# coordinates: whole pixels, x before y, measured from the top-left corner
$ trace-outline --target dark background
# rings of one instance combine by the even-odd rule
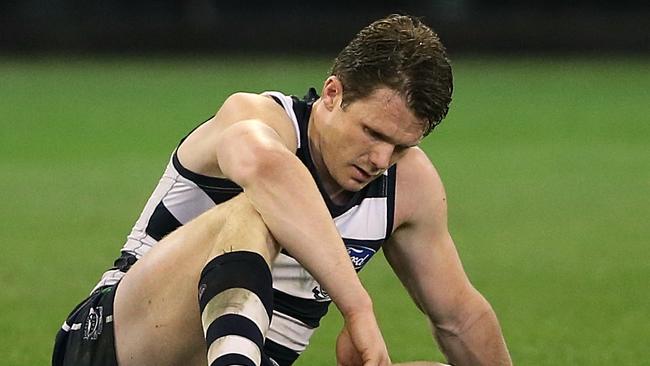
[[[121,0],[102,1],[74,0],[24,0],[0,2],[0,54],[39,53],[192,53],[251,52],[285,54],[315,54],[337,51],[364,25],[387,14],[397,12],[420,16],[439,33],[451,52],[509,52],[647,53],[650,49],[650,1],[630,0],[608,1],[522,1],[508,0],[486,1],[473,0],[395,1],[371,1],[335,0],[314,2],[282,1],[150,0],[133,1]]]

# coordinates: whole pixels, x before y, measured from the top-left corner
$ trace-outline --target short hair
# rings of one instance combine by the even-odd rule
[[[427,121],[424,131],[424,136],[428,135],[443,119],[447,114],[453,90],[453,79],[451,67],[446,51],[437,34],[417,18],[406,15],[393,14],[374,22],[360,31],[335,59],[330,74],[339,78],[343,86],[343,108],[355,101],[367,97],[380,87],[387,87],[394,90],[404,98],[410,110],[418,117]]]

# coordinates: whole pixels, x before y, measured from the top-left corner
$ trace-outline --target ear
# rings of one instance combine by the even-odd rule
[[[321,99],[325,107],[331,112],[335,107],[340,107],[342,102],[343,85],[338,77],[334,76],[330,76],[325,80],[321,95]]]

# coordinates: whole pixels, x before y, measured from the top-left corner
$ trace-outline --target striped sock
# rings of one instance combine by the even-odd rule
[[[238,251],[223,254],[210,261],[203,269],[199,284],[199,301],[203,328],[208,348],[208,366],[238,365],[249,366],[260,366],[265,334],[269,327],[272,311],[273,294],[271,272],[263,257],[254,252]]]

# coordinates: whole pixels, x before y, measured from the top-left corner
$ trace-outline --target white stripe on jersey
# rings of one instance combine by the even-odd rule
[[[293,258],[281,252],[274,261],[272,272],[274,288],[287,294],[297,297],[309,299],[315,299],[312,290],[319,285],[314,278]]]
[[[155,209],[161,201],[170,191],[180,175],[174,168],[171,157],[163,175],[151,196],[147,202],[140,216],[128,237],[122,251],[133,252],[139,259],[153,245],[158,242],[154,239],[146,240],[147,235],[146,228]],[[144,245],[147,246],[141,250],[138,248]]]
[[[304,351],[309,343],[309,340],[314,333],[315,329],[308,327],[301,322],[277,311],[274,311],[271,323],[271,327],[267,334],[267,338],[275,342],[296,352],[300,353]]]
[[[387,230],[387,198],[366,198],[358,205],[351,208],[341,215],[334,219],[336,225],[342,238],[361,240],[375,240],[384,238]],[[306,299],[316,300],[313,290],[320,285],[308,271],[301,266],[295,259],[280,252],[274,263],[272,271],[274,288],[290,295]],[[321,300],[330,300],[326,298]]]
[[[300,129],[298,123],[297,118],[293,109],[293,102],[292,98],[281,93],[276,91],[266,91],[261,94],[263,95],[267,95],[275,97],[281,102],[283,107],[287,113],[293,124],[296,134],[297,144],[297,148],[301,148],[300,133]]]
[[[366,240],[377,240],[384,239],[386,235],[387,225],[387,197],[381,197],[379,198],[365,198],[360,205],[355,206],[341,215],[335,218],[334,221],[339,231],[341,237],[349,239]]]
[[[190,221],[201,214],[215,206],[214,201],[201,189],[193,182],[178,174],[168,193],[162,200],[163,204],[176,219],[183,225]]]

